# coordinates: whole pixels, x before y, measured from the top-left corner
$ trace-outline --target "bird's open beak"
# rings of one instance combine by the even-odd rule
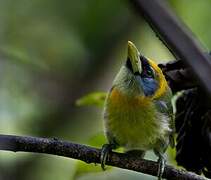
[[[141,62],[139,56],[139,52],[135,45],[130,41],[128,41],[128,57],[131,63],[133,71],[133,73],[140,73],[141,75],[142,67]]]

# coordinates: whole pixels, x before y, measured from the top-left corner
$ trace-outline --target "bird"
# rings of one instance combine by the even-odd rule
[[[114,79],[112,86],[106,98],[103,111],[104,119],[103,123],[104,125],[104,130],[107,141],[107,143],[102,146],[100,159],[102,169],[105,170],[105,165],[110,151],[122,147],[126,153],[133,154],[140,158],[144,158],[145,152],[151,150],[153,150],[158,159],[158,179],[162,179],[162,177],[166,163],[165,152],[170,144],[174,148],[174,124],[173,107],[171,102],[172,96],[171,90],[161,70],[155,62],[155,61],[143,56],[132,42],[128,41],[127,49],[128,49],[126,61],[122,66]]]

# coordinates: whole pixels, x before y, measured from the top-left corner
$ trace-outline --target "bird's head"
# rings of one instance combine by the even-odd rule
[[[126,62],[121,68],[114,81],[114,86],[120,90],[120,91],[126,95],[131,96],[143,96],[150,97],[154,99],[161,97],[166,91],[168,89],[168,85],[164,76],[161,70],[154,61],[151,60],[141,55],[136,47],[132,42],[128,41],[128,53]]]

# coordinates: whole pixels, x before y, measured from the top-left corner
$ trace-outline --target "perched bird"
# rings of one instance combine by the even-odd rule
[[[101,152],[101,166],[104,170],[106,161],[109,151],[110,151],[119,147],[123,147],[126,152],[137,154],[142,158],[147,150],[153,150],[158,157],[159,168],[158,171],[158,178],[161,179],[165,166],[165,158],[164,154],[169,144],[174,145],[173,134],[174,130],[173,115],[171,101],[172,93],[162,72],[155,62],[141,55],[133,43],[128,40],[128,54],[126,62],[121,68],[115,78],[111,89],[106,98],[104,110],[104,126],[105,132],[108,142],[108,144],[103,145]]]

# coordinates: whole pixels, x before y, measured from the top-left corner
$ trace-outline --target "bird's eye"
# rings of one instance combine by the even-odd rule
[[[155,76],[154,70],[152,68],[148,67],[149,68],[144,68],[141,74],[142,77],[145,78],[154,78]]]
[[[153,77],[153,73],[152,70],[148,70],[147,69],[146,74],[148,77]]]

